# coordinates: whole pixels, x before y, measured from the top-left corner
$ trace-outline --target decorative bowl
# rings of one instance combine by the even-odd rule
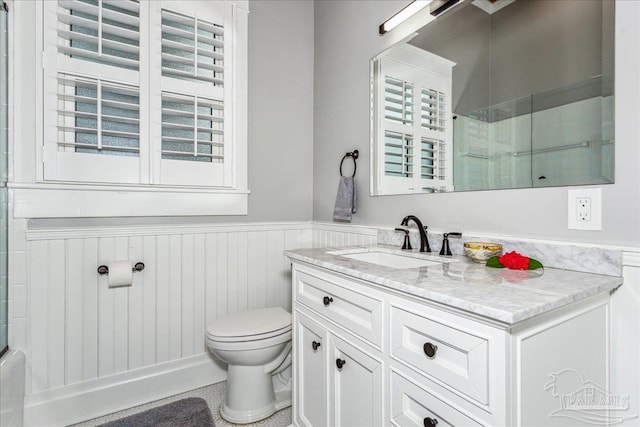
[[[465,255],[472,259],[475,262],[481,263],[486,261],[493,256],[500,255],[502,250],[502,245],[500,244],[489,242],[465,242],[463,245]]]

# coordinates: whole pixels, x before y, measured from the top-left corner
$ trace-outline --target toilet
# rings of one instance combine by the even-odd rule
[[[268,417],[277,411],[291,405],[291,349],[292,327],[291,314],[279,307],[273,307],[242,312],[218,319],[207,328],[206,343],[211,352],[217,357],[228,364],[226,397],[220,408],[220,415],[228,422],[239,424],[251,423]]]

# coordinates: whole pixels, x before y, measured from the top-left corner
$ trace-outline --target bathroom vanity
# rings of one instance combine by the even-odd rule
[[[518,271],[489,268],[458,256],[442,257],[398,250],[392,247],[374,246],[342,249],[305,249],[286,252],[293,265],[293,311],[294,369],[293,424],[299,426],[369,426],[566,425],[574,415],[602,416],[602,411],[575,411],[570,402],[585,392],[604,392],[609,385],[609,295],[622,282],[622,278],[548,268],[543,271]]]

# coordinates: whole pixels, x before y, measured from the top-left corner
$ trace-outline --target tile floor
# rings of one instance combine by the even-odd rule
[[[223,427],[236,426],[236,424],[230,424],[221,418],[219,412],[219,407],[224,398],[226,385],[226,382],[221,382],[209,386],[197,389],[139,406],[74,425],[72,427],[94,427],[107,422],[133,414],[174,401],[189,397],[201,397],[207,402],[211,411],[216,427]],[[269,418],[255,423],[241,425],[244,427],[261,426],[270,427],[284,427],[291,424],[291,408],[289,407],[276,413]]]

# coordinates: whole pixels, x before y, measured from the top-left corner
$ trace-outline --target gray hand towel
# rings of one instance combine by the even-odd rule
[[[341,176],[337,193],[334,211],[334,219],[351,222],[352,214],[356,212],[356,189],[354,177],[350,176]]]

